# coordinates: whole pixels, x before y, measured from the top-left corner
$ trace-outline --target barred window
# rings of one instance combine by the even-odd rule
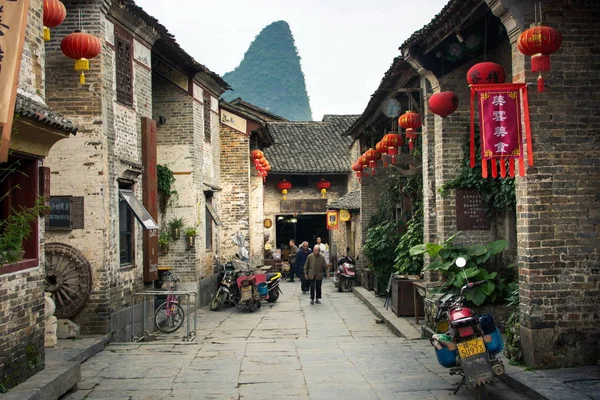
[[[207,142],[211,142],[211,106],[210,101],[211,103],[211,98],[210,96],[206,96],[205,98],[204,96],[204,127],[205,141]]]
[[[132,61],[132,55],[133,51],[132,40],[119,33],[115,32],[116,69],[117,97],[117,101],[122,104],[129,106],[133,106],[133,86],[132,82],[133,78]]]

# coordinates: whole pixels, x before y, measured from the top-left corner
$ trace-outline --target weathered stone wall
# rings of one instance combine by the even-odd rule
[[[600,354],[597,329],[600,318],[598,311],[600,300],[600,211],[600,172],[598,161],[600,154],[599,130],[600,118],[600,99],[597,67],[600,63],[600,56],[590,44],[600,42],[600,30],[597,17],[600,12],[600,3],[593,1],[554,1],[543,3],[544,23],[557,29],[563,34],[562,48],[551,56],[551,71],[545,74],[546,92],[538,93],[536,89],[536,75],[530,72],[530,57],[523,57],[513,44],[513,80],[534,83],[529,89],[531,119],[536,165],[527,169],[527,177],[517,179],[517,211],[518,253],[520,282],[521,338],[526,363],[538,367],[562,367],[585,364],[596,364]],[[527,17],[526,28],[533,19],[532,10],[522,10]]]
[[[224,261],[232,259],[240,249],[232,242],[231,237],[238,231],[242,232],[245,237],[249,237],[250,209],[250,174],[257,174],[250,160],[250,141],[248,136],[220,123],[221,159],[220,171],[222,188],[221,196],[222,200],[220,211],[223,224],[220,231],[221,237],[221,251],[220,255]]]
[[[263,221],[265,217],[264,210],[264,195],[265,191],[262,178],[252,173],[250,175],[250,204],[249,249],[251,266],[259,266],[264,264],[264,235],[265,229],[263,225]]]
[[[52,195],[65,195],[84,196],[85,228],[68,232],[48,232],[48,241],[70,244],[82,251],[92,266],[92,289],[88,303],[75,319],[83,333],[106,333],[110,331],[110,323],[115,313],[131,306],[131,293],[142,289],[142,229],[138,223],[134,225],[135,255],[133,264],[120,266],[119,247],[118,205],[119,201],[117,178],[126,178],[134,180],[134,192],[141,199],[141,181],[136,178],[141,171],[141,117],[152,116],[151,67],[133,60],[133,106],[124,106],[116,102],[115,55],[113,44],[114,27],[106,15],[107,10],[103,1],[91,1],[82,9],[76,1],[65,1],[67,19],[61,26],[53,30],[53,40],[47,44],[46,66],[52,73],[47,76],[47,97],[49,105],[78,124],[79,130],[77,136],[61,141],[53,147],[47,160],[52,170]],[[79,10],[81,10],[81,25],[84,30],[98,36],[102,41],[102,54],[90,61],[91,69],[86,74],[87,84],[79,86],[77,73],[73,72],[73,61],[63,56],[59,48],[60,38],[79,27]],[[136,37],[141,43],[145,38]]]
[[[19,89],[44,99],[45,95],[45,49],[43,37],[43,0],[31,0],[30,2],[28,19],[22,55],[19,80]]]

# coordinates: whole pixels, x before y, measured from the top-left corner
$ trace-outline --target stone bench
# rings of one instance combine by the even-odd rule
[[[55,400],[69,391],[74,388],[81,378],[81,365],[77,362],[64,362],[60,363],[47,365],[45,369],[36,374],[24,382],[13,388],[6,394],[0,395],[0,399],[5,400]]]

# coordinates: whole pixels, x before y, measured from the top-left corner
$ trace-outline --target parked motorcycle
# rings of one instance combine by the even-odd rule
[[[224,304],[233,305],[237,305],[240,299],[240,293],[236,282],[236,278],[240,271],[237,271],[233,262],[229,262],[220,266],[221,270],[218,277],[219,285],[217,290],[211,299],[210,308],[211,311],[216,311]]]
[[[268,290],[268,295],[266,298],[267,302],[273,303],[277,301],[282,291],[280,287],[280,282],[282,278],[282,274],[278,272],[273,273],[267,273],[266,278]]]
[[[240,297],[239,306],[243,305],[245,310],[252,312],[261,307],[261,302],[262,296],[268,296],[268,288],[266,282],[266,274],[257,274],[255,275],[253,271],[247,269],[246,274],[237,278],[237,284],[240,291]],[[261,285],[262,282],[265,285]],[[261,296],[261,290],[263,294]]]
[[[464,383],[468,389],[477,391],[479,399],[487,399],[487,384],[506,372],[503,363],[496,357],[502,350],[504,346],[500,333],[494,322],[492,315],[484,314],[476,317],[471,309],[463,306],[465,299],[464,292],[486,283],[488,281],[469,282],[465,274],[466,283],[461,289],[459,294],[448,292],[440,298],[435,320],[439,334],[432,336],[431,343],[435,349],[438,361],[443,367],[448,368],[451,375],[459,374],[464,377],[454,393],[456,393]],[[463,269],[467,261],[461,257],[456,260],[456,265]]]
[[[352,291],[355,281],[355,260],[351,256],[347,255],[338,260],[338,265],[333,277],[333,282],[335,286],[338,290],[338,292],[347,291]]]

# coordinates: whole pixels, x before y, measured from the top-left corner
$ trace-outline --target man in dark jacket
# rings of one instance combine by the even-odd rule
[[[309,255],[304,266],[304,271],[305,279],[309,282],[310,290],[311,305],[315,303],[320,304],[321,294],[322,279],[329,276],[326,260],[320,252],[320,247],[318,244],[314,246],[313,253]]]
[[[303,294],[307,293],[309,289],[307,280],[305,279],[304,268],[305,263],[308,257],[311,253],[311,250],[308,245],[308,242],[304,241],[301,246],[296,255],[296,262],[295,269],[296,275],[300,278],[301,282],[301,289]]]

